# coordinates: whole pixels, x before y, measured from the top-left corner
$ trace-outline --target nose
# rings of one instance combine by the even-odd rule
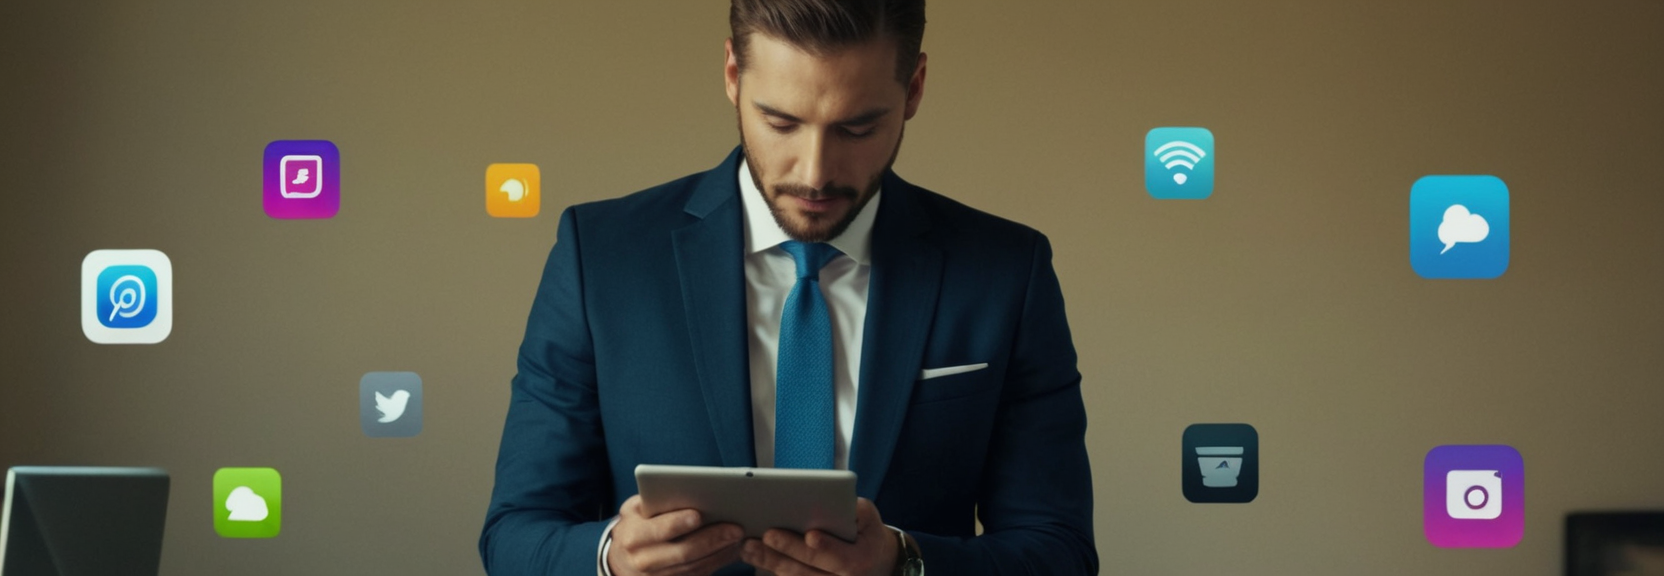
[[[828,142],[828,136],[823,132],[813,135],[808,139],[804,157],[800,164],[801,168],[800,173],[801,181],[816,190],[823,190],[834,182],[835,172],[835,156],[832,143]]]

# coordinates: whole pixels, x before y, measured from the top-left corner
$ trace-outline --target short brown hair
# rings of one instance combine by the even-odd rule
[[[731,0],[730,25],[736,62],[741,70],[745,68],[748,40],[753,32],[761,32],[812,54],[821,55],[881,37],[893,38],[897,46],[897,79],[905,85],[909,82],[917,65],[925,24],[925,0]]]

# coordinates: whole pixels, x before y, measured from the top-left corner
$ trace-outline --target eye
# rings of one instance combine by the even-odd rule
[[[872,126],[867,126],[858,130],[847,128],[847,127],[842,130],[846,136],[855,139],[865,138],[873,134],[876,129]]]
[[[796,124],[789,123],[785,124],[776,124],[772,122],[768,124],[775,133],[786,134],[791,132],[798,128]]]

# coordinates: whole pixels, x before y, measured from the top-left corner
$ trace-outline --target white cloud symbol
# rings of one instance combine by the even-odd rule
[[[264,521],[268,516],[269,512],[264,498],[258,495],[251,489],[245,486],[239,486],[233,490],[226,500],[225,505],[230,511],[229,520],[255,522]]]
[[[1443,219],[1438,229],[1438,237],[1444,247],[1440,254],[1447,252],[1458,243],[1477,243],[1487,238],[1490,230],[1488,223],[1483,217],[1472,213],[1463,205],[1458,204],[1450,206],[1445,212]]]

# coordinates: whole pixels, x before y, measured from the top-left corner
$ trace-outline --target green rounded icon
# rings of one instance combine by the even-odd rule
[[[219,536],[230,538],[271,538],[277,536],[282,528],[281,475],[274,468],[221,468],[214,474],[214,527]]]

